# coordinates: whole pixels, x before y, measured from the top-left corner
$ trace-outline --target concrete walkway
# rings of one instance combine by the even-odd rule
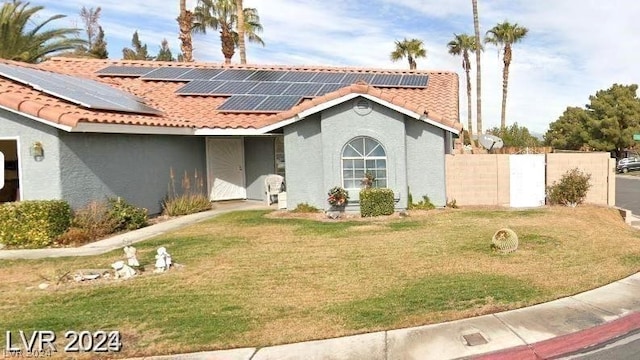
[[[622,336],[640,328],[640,272],[608,285],[569,297],[525,308],[444,323],[322,340],[258,348],[244,348],[176,355],[156,356],[138,359],[163,359],[260,360],[283,360],[288,359],[323,360],[327,359],[338,360],[418,360],[445,359],[506,360],[549,359],[585,349],[600,343]],[[15,250],[0,250],[0,259],[28,259],[48,257],[97,255],[122,247],[124,242],[135,243],[177,228],[204,220],[229,211],[269,208],[259,202],[232,202],[219,205],[216,210],[182,217],[100,241],[80,248],[69,249]],[[640,229],[640,219],[628,212],[621,210],[626,222],[632,226]]]

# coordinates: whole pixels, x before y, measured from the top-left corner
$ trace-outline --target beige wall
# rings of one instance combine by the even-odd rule
[[[455,199],[458,205],[487,205],[510,206],[510,182],[509,155],[504,154],[457,154],[446,156],[446,173],[447,201]],[[591,174],[591,188],[587,195],[586,202],[594,204],[614,206],[615,202],[615,159],[611,159],[609,153],[551,153],[546,155],[546,178],[547,186],[560,179],[565,172],[576,167],[585,172]]]

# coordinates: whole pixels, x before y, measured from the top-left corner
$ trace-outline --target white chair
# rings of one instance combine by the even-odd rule
[[[284,190],[284,177],[274,174],[270,174],[265,177],[265,192],[267,196],[267,205],[272,205],[272,196],[276,196]]]

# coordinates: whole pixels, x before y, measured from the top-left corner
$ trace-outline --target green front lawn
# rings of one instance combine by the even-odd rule
[[[234,212],[137,244],[139,259],[149,270],[141,276],[126,281],[62,282],[43,291],[37,288],[44,278],[54,279],[69,271],[86,268],[107,268],[113,262],[124,258],[121,250],[95,257],[0,262],[0,281],[3,285],[0,300],[0,328],[10,330],[55,330],[61,340],[66,330],[120,330],[124,349],[118,356],[125,357],[241,347],[256,347],[426,324],[512,309],[558,298],[593,288],[635,273],[640,265],[640,233],[626,226],[615,210],[592,207],[567,208],[556,207],[534,210],[436,210],[412,213],[408,218],[391,217],[330,222],[311,219],[274,217],[263,211]],[[491,236],[501,227],[510,227],[519,234],[521,248],[515,253],[504,255],[491,251]],[[155,248],[165,245],[175,261],[185,267],[162,274],[153,274]]]

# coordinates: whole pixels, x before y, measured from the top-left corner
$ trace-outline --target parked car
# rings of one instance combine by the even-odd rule
[[[624,158],[619,161],[617,165],[617,170],[618,172],[627,173],[628,171],[639,170],[640,170],[640,157],[627,157],[629,158]]]

